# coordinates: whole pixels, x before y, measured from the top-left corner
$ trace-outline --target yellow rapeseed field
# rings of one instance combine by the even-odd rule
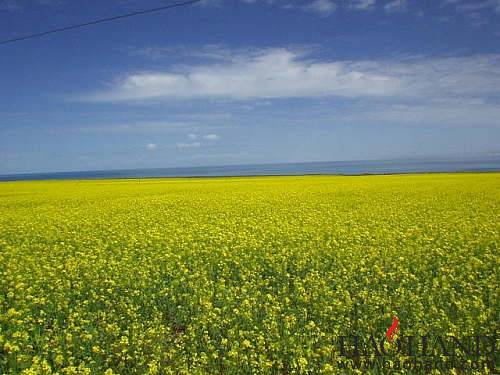
[[[0,374],[270,374],[341,373],[338,337],[352,335],[384,337],[394,315],[399,319],[399,335],[475,335],[496,333],[500,323],[499,294],[500,173],[373,176],[333,176],[13,182],[0,183]]]

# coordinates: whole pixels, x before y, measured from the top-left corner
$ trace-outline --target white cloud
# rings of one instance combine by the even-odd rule
[[[305,54],[287,49],[278,49],[259,50],[234,56],[230,62],[185,67],[182,71],[175,71],[132,73],[117,81],[109,91],[87,95],[84,99],[92,101],[124,101],[154,99],[187,99],[212,97],[216,98],[239,99],[298,97],[342,96],[347,97],[389,95],[400,92],[401,84],[398,78],[371,72],[365,72],[355,68],[352,62],[345,61],[329,62],[307,61]]]
[[[378,0],[311,0],[307,1],[307,5],[297,5],[297,2],[282,0],[240,0],[240,2],[248,4],[256,4],[275,5],[285,9],[300,9],[315,13],[321,16],[328,16],[334,12],[337,8],[341,8],[345,10],[365,11],[374,9]],[[456,8],[456,10],[465,14],[476,11],[485,9],[492,10],[497,13],[500,13],[500,0],[434,0],[445,6],[451,6]],[[418,7],[422,1],[418,0],[409,1],[407,0],[379,0],[386,12],[390,13],[406,11],[409,6]],[[223,0],[205,0],[201,3],[205,5],[221,6],[224,2]],[[479,17],[476,14],[475,18]]]
[[[468,97],[475,97],[496,94],[500,94],[500,55],[490,54],[482,55],[438,57],[431,58],[419,57],[374,63],[360,63],[358,68],[370,72],[372,68],[377,74],[390,75],[400,80],[404,89],[401,94],[405,96],[418,96],[427,98]]]
[[[200,142],[191,142],[189,143],[178,143],[176,144],[177,148],[181,149],[198,148],[202,145],[201,144]]]
[[[227,61],[210,64],[186,66],[180,70],[137,73],[127,74],[124,79],[118,81],[107,91],[86,95],[85,100],[108,102],[117,101],[134,101],[212,98],[234,100],[266,100],[276,98],[308,97],[312,98],[331,97],[366,98],[387,97],[399,98],[404,97],[478,97],[486,95],[500,95],[500,55],[474,55],[470,56],[394,58],[381,60],[337,61],[319,61],[312,59],[305,53],[282,48],[257,50],[235,54]]]
[[[146,145],[146,149],[149,151],[153,151],[157,149],[157,145],[154,143],[149,143]]]
[[[217,140],[220,138],[219,135],[215,134],[207,134],[203,136],[204,139],[212,141]]]
[[[198,135],[193,133],[189,133],[191,134],[188,134],[188,138],[193,140],[198,138]]]
[[[334,12],[336,9],[336,5],[333,0],[313,0],[309,5],[304,8],[318,14],[322,16],[327,16]]]
[[[405,0],[391,0],[391,1],[384,5],[385,12],[386,11],[392,13],[392,12],[396,12],[405,11],[407,7],[407,1]]]
[[[375,0],[351,0],[350,5],[349,7],[356,10],[371,10],[374,8],[375,4]]]

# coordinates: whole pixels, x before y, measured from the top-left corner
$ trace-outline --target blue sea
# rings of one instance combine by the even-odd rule
[[[499,158],[460,160],[414,160],[410,159],[392,160],[360,161],[317,162],[295,163],[265,164],[192,167],[139,169],[80,171],[0,175],[0,181],[27,180],[91,179],[118,178],[177,177],[205,177],[228,176],[254,176],[277,175],[354,175],[377,174],[388,174],[438,172],[475,172],[500,171],[500,156]]]

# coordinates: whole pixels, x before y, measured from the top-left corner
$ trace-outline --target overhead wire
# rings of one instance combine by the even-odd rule
[[[133,12],[110,17],[98,19],[87,22],[54,29],[42,32],[22,36],[10,39],[0,41],[0,45],[8,44],[26,40],[45,36],[47,35],[59,33],[103,23],[106,23],[126,18],[142,15],[164,11],[169,9],[187,6],[202,2],[204,0],[186,0],[188,1],[179,2],[159,7],[141,10]]]

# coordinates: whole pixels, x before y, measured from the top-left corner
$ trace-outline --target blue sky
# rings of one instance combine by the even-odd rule
[[[6,45],[0,46],[0,174],[31,172],[314,161],[380,159],[408,157],[471,157],[499,155],[500,130],[500,0],[336,0],[295,1],[279,0],[210,0],[197,5]],[[75,1],[63,0],[0,0],[0,40],[169,3],[156,0]]]

